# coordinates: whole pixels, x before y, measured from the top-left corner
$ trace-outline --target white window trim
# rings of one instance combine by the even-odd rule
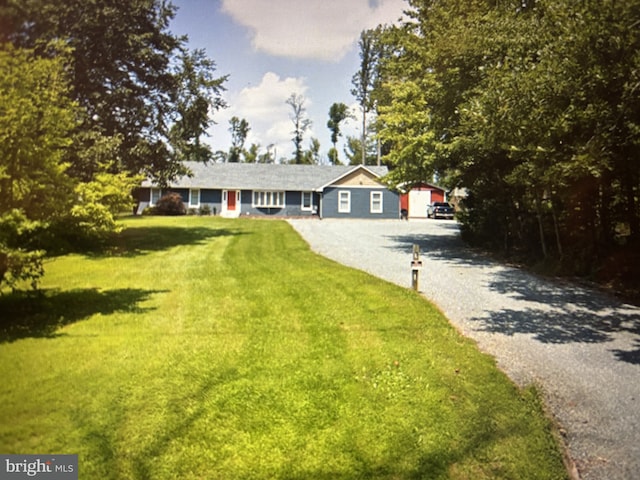
[[[154,192],[157,192],[158,200],[162,197],[162,191],[160,188],[156,188],[152,187],[150,190],[150,199],[149,204],[150,206],[154,206],[158,203],[156,202],[154,202]]]
[[[338,212],[341,213],[350,213],[351,211],[351,192],[349,191],[344,191],[344,190],[338,192]],[[342,198],[343,194],[346,196],[346,207],[343,208],[343,202]]]
[[[301,210],[304,211],[312,211],[313,209],[313,192],[309,191],[305,191],[301,192]],[[305,195],[308,195],[309,199],[309,205],[305,207]]]
[[[196,208],[200,207],[200,203],[201,193],[200,189],[189,189],[189,208]],[[194,197],[196,197],[197,202],[194,202]]]
[[[374,191],[370,192],[370,213],[383,213],[383,193],[380,191]],[[378,202],[374,201],[374,197],[378,197]],[[375,203],[379,204],[377,208],[374,208]]]
[[[286,192],[282,191],[270,191],[254,190],[252,193],[252,208],[284,208],[286,204]]]

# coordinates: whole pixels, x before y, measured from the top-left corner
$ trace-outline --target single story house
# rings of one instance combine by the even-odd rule
[[[138,204],[136,213],[141,213],[145,208],[153,206],[166,192],[175,192],[180,194],[188,209],[199,209],[206,204],[212,213],[227,217],[238,217],[242,215],[296,217],[316,215],[321,218],[367,218],[396,219],[400,217],[399,193],[389,189],[381,179],[388,172],[386,167],[362,166],[297,165],[287,164],[207,163],[185,162],[193,174],[176,179],[168,188],[162,189],[147,179],[136,192]]]
[[[404,191],[400,196],[400,209],[408,212],[408,218],[427,218],[427,206],[436,202],[443,202],[447,201],[446,196],[446,191],[442,188],[431,184],[423,183],[419,183],[412,186],[408,191]]]

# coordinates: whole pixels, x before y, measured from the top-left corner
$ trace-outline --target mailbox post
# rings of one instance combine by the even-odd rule
[[[420,259],[420,250],[419,245],[415,244],[413,246],[413,256],[411,264],[412,288],[416,291],[418,291],[419,285],[419,273],[422,268],[422,262]]]

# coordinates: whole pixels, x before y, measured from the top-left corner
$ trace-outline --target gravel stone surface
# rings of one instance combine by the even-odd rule
[[[500,368],[519,386],[536,382],[544,392],[548,407],[559,423],[570,456],[583,480],[627,480],[640,478],[640,308],[623,303],[602,293],[569,283],[540,278],[516,268],[500,264],[464,246],[460,239],[456,222],[443,220],[320,220],[296,219],[289,222],[317,253],[404,287],[411,288],[410,264],[413,244],[420,245],[423,267],[419,281],[419,292],[440,308],[458,330],[476,341],[480,349],[494,356]]]

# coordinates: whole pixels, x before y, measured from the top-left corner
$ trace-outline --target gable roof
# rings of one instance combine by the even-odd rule
[[[398,190],[402,193],[407,193],[415,188],[426,187],[432,188],[446,192],[446,189],[443,187],[432,183],[421,181],[416,182],[403,182],[397,185]]]
[[[172,188],[201,188],[237,190],[310,191],[319,191],[347,175],[361,168],[379,178],[389,173],[387,167],[379,167],[356,165],[312,165],[278,164],[221,163],[184,162],[194,175],[181,177],[170,183]],[[155,185],[149,180],[145,180],[141,187],[150,187]]]
[[[386,175],[388,171],[387,167],[375,167],[360,165],[356,166],[350,166],[353,167],[339,174],[339,176],[324,184],[318,189],[321,190],[331,185],[334,185],[340,183],[348,178],[360,174],[368,177],[372,177],[377,180],[382,176]],[[376,171],[377,168],[380,171]]]

